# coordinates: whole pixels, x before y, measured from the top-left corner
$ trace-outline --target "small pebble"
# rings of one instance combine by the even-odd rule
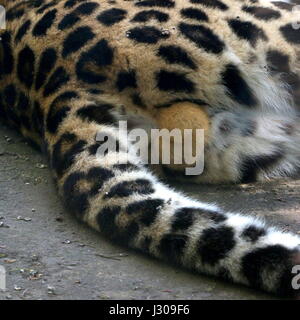
[[[42,169],[47,168],[47,165],[39,163],[37,163],[36,166],[37,168]]]
[[[47,293],[50,295],[55,295],[55,288],[52,286],[48,286],[47,289]]]
[[[16,285],[14,287],[15,292],[16,291],[21,291],[22,289],[22,288]]]
[[[18,260],[14,259],[4,259],[4,262],[7,263],[12,264],[10,263],[14,263]]]
[[[35,254],[33,254],[31,258],[32,261],[35,262],[39,260],[39,256]]]
[[[0,227],[7,228],[9,228],[9,225],[5,224],[3,223],[5,222],[0,222]]]
[[[18,220],[22,220],[28,222],[32,220],[32,219],[28,217],[24,217],[24,219],[22,216],[18,216],[17,219]]]

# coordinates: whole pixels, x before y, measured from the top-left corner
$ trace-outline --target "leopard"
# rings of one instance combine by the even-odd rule
[[[34,146],[40,149],[48,160],[58,192],[68,212],[112,241],[182,268],[267,292],[282,297],[299,299],[300,291],[292,287],[293,267],[300,264],[300,237],[245,212],[232,212],[222,209],[217,205],[196,200],[169,186],[168,179],[207,184],[244,184],[283,178],[296,178],[300,170],[300,18],[299,1],[230,0],[0,0],[0,4],[5,10],[6,26],[0,32],[0,119],[17,130]],[[150,165],[142,161],[134,143],[126,138],[129,128],[203,129],[204,133],[203,145],[204,167],[202,174],[187,176],[183,166],[175,163]],[[117,146],[102,153],[98,152],[109,139]],[[119,131],[120,121],[128,123],[127,131]],[[96,139],[99,134],[107,139]]]

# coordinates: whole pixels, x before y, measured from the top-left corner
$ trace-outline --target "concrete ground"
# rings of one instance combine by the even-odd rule
[[[1,125],[0,130],[0,264],[6,268],[7,291],[0,293],[0,300],[5,299],[269,299],[273,297],[244,287],[228,284],[221,281],[187,272],[115,245],[111,243],[92,230],[81,224],[65,212],[58,198],[48,169],[41,155],[29,147],[19,135]],[[201,199],[216,202],[229,210],[239,210],[243,206],[243,211],[262,216],[285,229],[300,233],[300,181],[284,181],[265,184],[234,186],[202,186],[188,185],[183,187],[187,193]]]

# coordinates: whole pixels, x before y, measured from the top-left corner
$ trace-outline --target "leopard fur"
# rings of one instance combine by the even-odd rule
[[[202,175],[188,178],[193,182],[206,183],[244,183],[296,175],[300,167],[300,129],[299,122],[300,100],[300,31],[297,27],[300,15],[292,3],[260,0],[61,0],[0,0],[0,4],[6,8],[7,29],[1,31],[0,54],[0,117],[18,130],[48,157],[59,193],[71,213],[109,238],[158,258],[168,260],[194,271],[209,274],[284,296],[299,296],[299,292],[291,288],[292,267],[300,262],[300,237],[278,230],[253,217],[224,211],[216,206],[191,199],[165,185],[141,160],[134,151],[134,145],[124,149],[125,137],[118,137],[117,122],[121,119],[134,120],[137,128],[145,122],[155,126],[161,108],[172,116],[172,105],[190,103],[207,113],[209,121],[209,138],[205,143],[205,169]],[[96,151],[101,144],[94,139],[99,131],[118,141],[117,152],[109,152],[100,159]],[[183,179],[182,171],[164,165],[164,173]],[[129,160],[126,164],[117,163],[116,154]]]

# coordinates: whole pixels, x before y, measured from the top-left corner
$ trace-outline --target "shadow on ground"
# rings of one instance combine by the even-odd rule
[[[44,160],[39,153],[31,149],[21,137],[2,125],[0,129],[0,264],[6,268],[7,290],[0,293],[0,299],[268,299],[272,297],[244,287],[232,285],[207,277],[192,274],[112,244],[65,213],[58,198],[48,169]],[[286,230],[300,231],[300,181],[281,181],[266,185],[218,186],[205,186],[185,185],[184,189],[186,193],[207,201],[215,202],[232,211],[237,210],[258,215]]]

